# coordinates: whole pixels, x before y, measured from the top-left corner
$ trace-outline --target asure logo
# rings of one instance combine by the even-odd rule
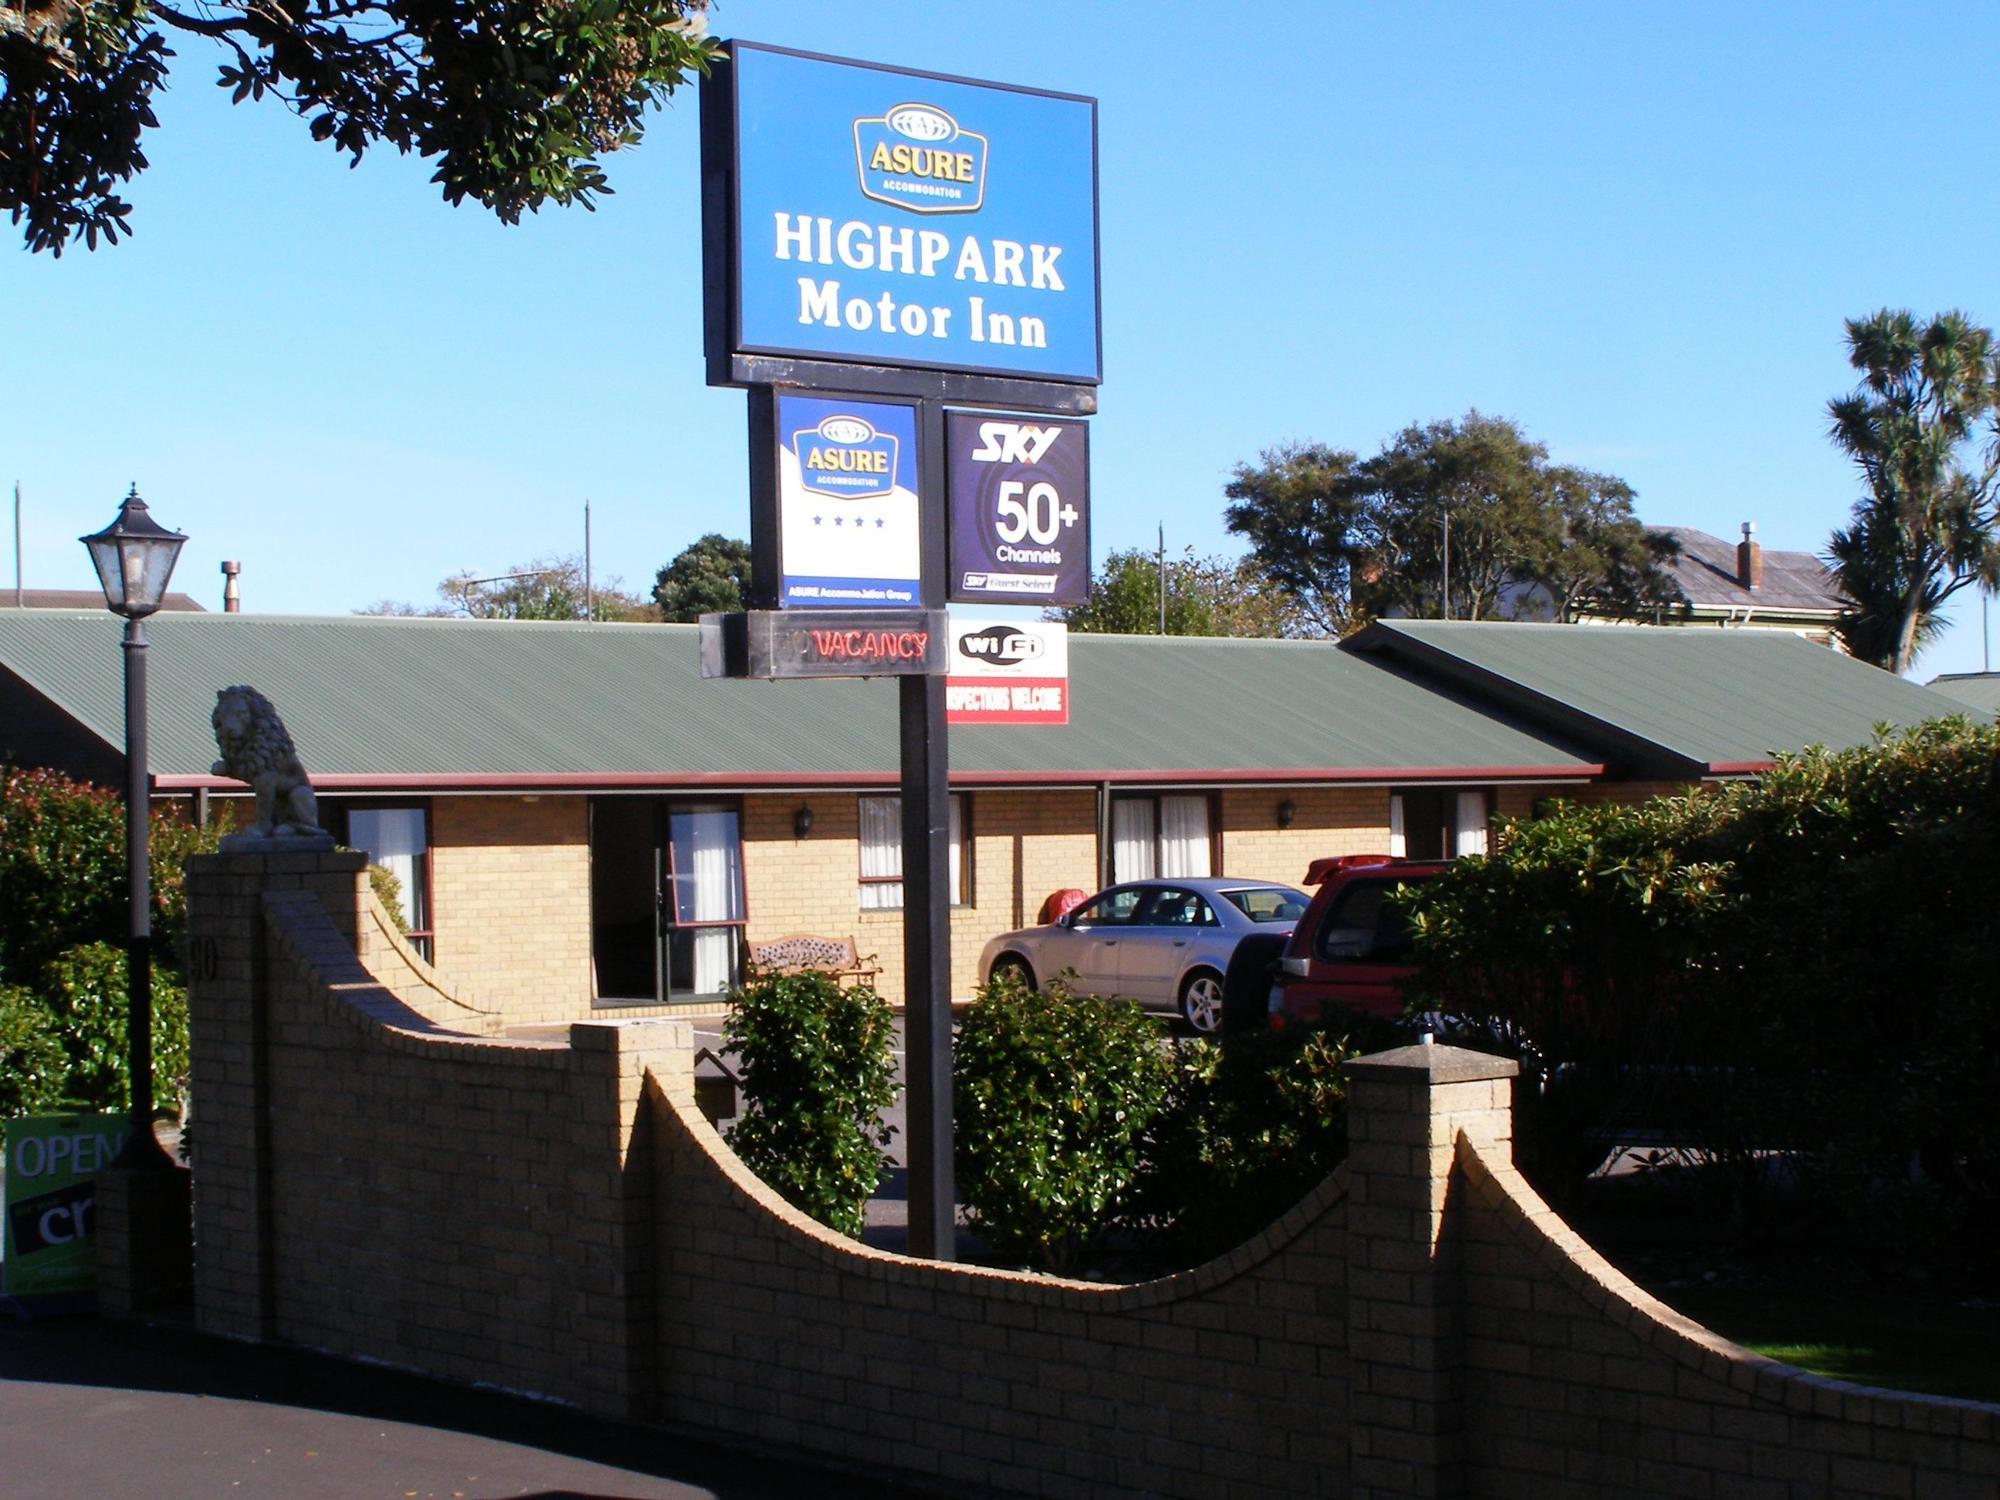
[[[832,498],[857,499],[889,496],[894,487],[898,444],[895,435],[878,433],[867,420],[853,415],[839,414],[825,418],[817,427],[793,433],[792,444],[802,485],[808,492]]]
[[[1045,642],[1034,634],[1003,625],[993,625],[982,630],[961,635],[957,643],[958,652],[963,657],[1005,667],[1017,665],[1040,658],[1046,650]]]
[[[887,110],[883,116],[854,120],[853,128],[861,193],[868,198],[922,214],[970,213],[982,207],[988,144],[986,136],[961,129],[951,115],[935,106],[906,102]]]

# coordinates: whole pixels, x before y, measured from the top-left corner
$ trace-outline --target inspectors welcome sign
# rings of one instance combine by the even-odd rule
[[[972,614],[953,609],[949,615],[950,655],[946,686],[946,721],[955,724],[1066,724],[1068,720],[1067,626],[1060,623]]]
[[[738,41],[704,87],[704,174],[712,185],[706,199],[712,255],[723,244],[730,303],[710,324],[711,352],[814,357],[875,366],[940,368],[1091,384],[1100,378],[1096,186],[1096,101],[781,50]]]

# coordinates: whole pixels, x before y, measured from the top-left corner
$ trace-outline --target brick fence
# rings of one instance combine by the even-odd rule
[[[1510,1164],[1512,1063],[1441,1047],[1412,1047],[1353,1063],[1349,1163],[1265,1233],[1217,1261],[1136,1286],[1109,1286],[876,1253],[823,1230],[778,1200],[731,1154],[693,1103],[691,1030],[676,1019],[577,1024],[546,1043],[466,1034],[436,1018],[435,978],[402,961],[378,978],[355,955],[373,946],[358,856],[212,856],[190,862],[197,1317],[205,1329],[309,1346],[925,1481],[952,1494],[1278,1496],[1995,1496],[2000,1493],[2000,1407],[1886,1394],[1802,1375],[1733,1347],[1647,1297],[1584,1245],[1534,1195]],[[423,978],[420,1009],[383,980]]]

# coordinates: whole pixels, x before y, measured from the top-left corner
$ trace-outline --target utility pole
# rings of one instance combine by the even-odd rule
[[[1163,636],[1167,633],[1166,623],[1167,589],[1165,567],[1164,528],[1162,522],[1159,527],[1157,556],[1158,576],[1158,633]]]
[[[592,622],[595,618],[592,567],[591,512],[590,503],[587,499],[584,504],[584,563],[585,619]]]
[[[1450,522],[1448,508],[1442,514],[1442,529],[1443,533],[1441,582],[1442,596],[1442,618],[1448,621],[1451,617],[1450,575]]]
[[[17,478],[14,484],[14,529],[16,577],[15,588],[15,607],[20,608],[24,607],[21,486]]]

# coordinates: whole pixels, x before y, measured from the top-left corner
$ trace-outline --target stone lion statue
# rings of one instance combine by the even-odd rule
[[[320,835],[315,796],[286,728],[269,700],[253,687],[238,685],[220,690],[211,720],[221,757],[213,764],[212,773],[243,781],[255,791],[256,823],[246,833],[253,839]]]

